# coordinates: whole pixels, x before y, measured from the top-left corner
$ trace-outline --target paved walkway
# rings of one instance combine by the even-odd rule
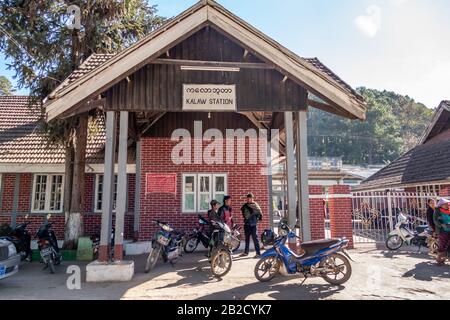
[[[278,299],[310,300],[321,299],[359,299],[450,299],[450,266],[438,268],[426,254],[416,254],[413,249],[395,254],[375,248],[367,248],[350,252],[357,262],[353,263],[353,276],[348,283],[340,287],[332,287],[321,279],[311,279],[301,286],[299,278],[277,278],[271,283],[263,284],[256,281],[252,271],[257,261],[251,258],[242,259],[237,258],[230,273],[222,281],[211,277],[207,260],[203,258],[203,254],[185,255],[173,269],[170,265],[158,264],[155,270],[148,275],[143,272],[145,257],[133,257],[136,261],[136,274],[132,282],[124,283],[85,284],[84,264],[79,264],[83,272],[81,290],[68,290],[65,284],[69,275],[65,273],[69,263],[58,268],[56,275],[51,275],[36,263],[23,265],[18,275],[0,282],[0,299],[171,299],[223,299],[227,300]]]

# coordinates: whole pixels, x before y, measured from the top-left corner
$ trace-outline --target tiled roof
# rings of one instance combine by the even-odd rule
[[[306,61],[311,64],[322,72],[329,76],[345,89],[359,100],[362,101],[364,100],[362,96],[357,93],[354,89],[326,66],[317,58],[302,58]]]
[[[64,151],[61,147],[49,146],[47,144],[46,134],[40,129],[41,109],[37,106],[30,106],[29,100],[27,96],[0,96],[0,163],[17,164],[63,164],[65,155]],[[97,133],[89,136],[87,151],[87,163],[103,163],[103,158],[104,136],[103,123],[97,127],[101,128]],[[101,119],[97,121],[104,122]]]
[[[91,71],[95,69],[107,61],[115,55],[113,54],[93,54],[85,60],[77,70],[72,73],[69,77],[50,94],[50,98],[52,98],[59,92],[65,88],[78,79],[87,74]]]

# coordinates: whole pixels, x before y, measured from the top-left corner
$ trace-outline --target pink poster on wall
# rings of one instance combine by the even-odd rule
[[[147,173],[146,176],[146,194],[153,194],[157,193],[164,194],[177,194],[177,174],[159,174]]]

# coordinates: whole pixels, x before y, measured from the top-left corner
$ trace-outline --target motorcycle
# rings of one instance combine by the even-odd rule
[[[176,231],[166,223],[158,221],[153,222],[160,228],[156,233],[152,242],[152,250],[149,255],[146,262],[145,272],[148,273],[153,270],[160,256],[161,256],[164,262],[165,263],[169,262],[173,266],[177,259],[182,256],[182,252],[185,241],[185,234]]]
[[[386,245],[389,250],[394,251],[398,250],[405,244],[408,246],[419,246],[419,253],[422,247],[429,247],[429,238],[432,237],[432,230],[426,225],[418,225],[413,232],[409,227],[409,220],[406,215],[400,212],[398,216],[398,221],[395,227],[395,230],[390,233],[386,241]]]
[[[31,236],[29,234],[27,228],[30,222],[25,222],[17,225],[14,229],[10,235],[0,238],[0,240],[6,240],[11,242],[15,245],[17,253],[21,256],[21,261],[27,260],[28,262],[32,262],[31,240]]]
[[[100,239],[101,237],[99,232],[96,233],[96,234],[90,237],[90,238],[92,242],[93,254],[93,259],[98,261],[99,253]],[[110,257],[113,257],[114,255],[115,228],[113,227],[111,231],[111,235],[110,252]]]
[[[56,271],[55,266],[61,264],[62,260],[62,256],[59,251],[57,239],[55,234],[52,228],[53,222],[45,221],[41,227],[40,227],[35,236],[38,240],[38,247],[42,260],[45,265],[45,268],[49,268],[51,273],[54,274]]]
[[[184,247],[184,251],[189,254],[194,252],[198,247],[201,242],[205,249],[208,249],[210,244],[211,239],[205,231],[205,227],[211,226],[211,223],[206,219],[199,214],[199,227],[195,229],[192,233],[188,235],[186,243]],[[239,240],[235,242],[235,247],[232,248],[232,252],[234,252],[240,248],[241,242],[241,238],[240,227],[236,224],[232,229],[233,237]]]
[[[280,273],[282,268],[290,275],[301,274],[305,278],[302,284],[310,277],[321,277],[330,284],[335,285],[341,285],[347,282],[350,278],[352,274],[352,267],[350,261],[353,261],[346,250],[350,240],[345,238],[341,239],[331,239],[301,243],[295,232],[290,229],[287,225],[283,225],[282,229],[290,232],[276,237],[273,241],[273,248],[265,252],[255,267],[254,272],[256,278],[261,282],[268,282],[272,280]],[[293,240],[296,244],[295,247],[299,249],[294,250],[290,245],[285,244]]]
[[[213,275],[218,278],[221,278],[228,274],[231,269],[232,265],[232,250],[240,246],[240,240],[234,236],[233,232],[228,225],[223,222],[219,221],[213,221],[211,222],[215,229],[211,236],[211,240],[208,255]]]

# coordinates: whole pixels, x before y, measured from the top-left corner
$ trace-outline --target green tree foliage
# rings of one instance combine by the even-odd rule
[[[310,156],[321,156],[343,157],[344,163],[355,164],[382,164],[391,162],[407,151],[416,146],[432,117],[433,111],[422,104],[415,102],[412,98],[391,92],[368,89],[363,87],[357,90],[364,97],[368,105],[367,120],[363,122],[359,121],[352,121],[315,109],[311,109],[308,125],[309,129],[309,135],[308,139]]]
[[[0,96],[8,96],[13,94],[14,90],[12,85],[8,78],[7,78],[4,76],[0,76]]]
[[[48,1],[22,0],[0,0],[0,49],[11,62],[8,67],[15,71],[19,88],[25,87],[29,89],[32,96],[43,99],[69,75],[74,67],[93,53],[115,53],[127,47],[162,23],[163,19],[156,14],[156,6],[150,6],[146,0],[86,0],[66,1],[62,0]],[[81,29],[77,37],[76,52],[76,60],[73,59],[73,32],[68,26],[73,20],[73,16],[66,12],[69,5],[77,5],[81,10]]]

